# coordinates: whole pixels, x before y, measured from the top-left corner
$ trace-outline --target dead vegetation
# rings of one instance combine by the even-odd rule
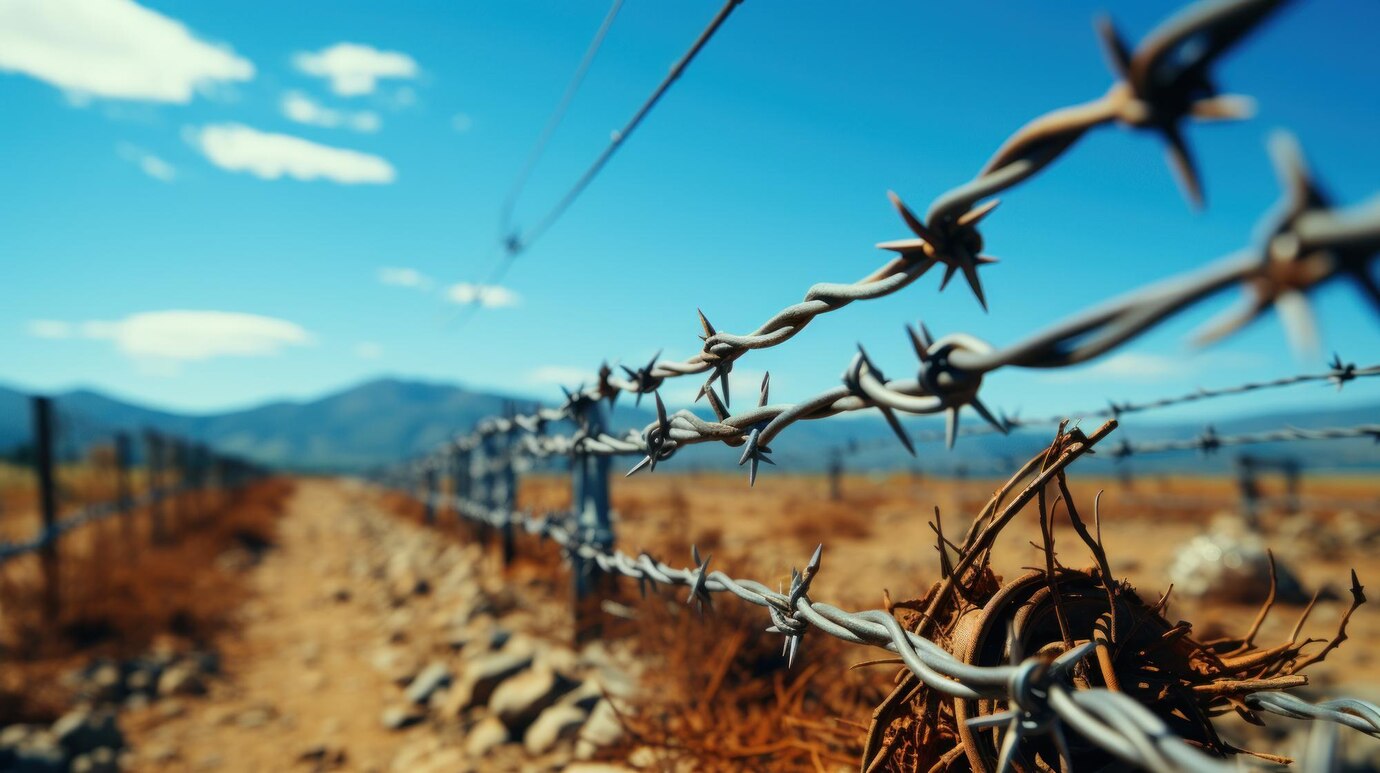
[[[43,614],[43,589],[36,556],[16,558],[0,570],[0,725],[16,721],[47,721],[65,709],[67,697],[57,678],[64,670],[93,657],[127,657],[144,652],[156,642],[168,646],[204,647],[231,622],[233,612],[246,595],[241,573],[273,545],[276,522],[293,487],[287,479],[271,479],[227,495],[220,501],[198,494],[185,494],[169,504],[171,512],[185,514],[172,522],[173,530],[166,544],[151,545],[147,512],[95,522],[65,536],[60,545],[60,614],[54,621]]]

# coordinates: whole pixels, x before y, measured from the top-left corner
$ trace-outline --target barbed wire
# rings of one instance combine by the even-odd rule
[[[1229,435],[1218,435],[1212,426],[1208,426],[1200,435],[1194,438],[1140,442],[1133,442],[1124,439],[1111,450],[1111,457],[1120,459],[1132,456],[1174,451],[1195,450],[1205,453],[1212,453],[1223,447],[1272,443],[1343,439],[1369,438],[1380,444],[1380,424],[1365,424],[1356,426],[1313,429],[1304,429],[1292,427],[1264,432],[1244,433]]]
[[[1008,139],[975,179],[944,194],[931,205],[924,221],[914,215],[894,192],[888,195],[915,238],[883,242],[877,247],[898,253],[892,260],[854,283],[821,283],[811,286],[802,301],[782,310],[745,336],[719,332],[700,311],[702,351],[683,361],[653,361],[638,370],[626,368],[628,380],[601,378],[603,389],[646,394],[669,378],[711,372],[708,384],[718,379],[725,404],[731,404],[727,379],[735,361],[749,351],[777,346],[792,338],[817,317],[857,301],[883,297],[901,290],[942,262],[946,266],[941,291],[957,272],[962,272],[984,309],[987,303],[977,276],[977,267],[993,260],[981,254],[984,244],[977,225],[998,205],[994,200],[975,206],[978,202],[1025,179],[1049,165],[1095,125],[1116,122],[1133,129],[1148,129],[1163,134],[1193,183],[1190,190],[1199,190],[1178,125],[1187,118],[1214,120],[1243,117],[1249,112],[1244,99],[1217,94],[1209,71],[1219,57],[1283,4],[1278,0],[1199,1],[1152,30],[1135,52],[1130,54],[1107,22],[1100,28],[1119,79],[1104,96],[1086,105],[1054,111],[1027,124]]]
[[[722,571],[709,569],[712,556],[702,557],[697,547],[691,546],[692,566],[676,568],[641,551],[636,557],[583,537],[571,513],[537,515],[510,508],[496,508],[459,496],[436,493],[418,497],[432,507],[449,507],[466,519],[494,527],[514,526],[558,545],[569,561],[637,581],[641,592],[659,585],[688,589],[687,603],[711,607],[713,594],[726,594],[767,609],[772,624],[766,631],[784,636],[783,653],[792,665],[807,632],[816,631],[850,643],[877,646],[897,654],[912,673],[927,686],[946,695],[969,699],[993,697],[1007,701],[1007,711],[969,721],[976,727],[1008,725],[1009,739],[1002,745],[1013,750],[1023,736],[1062,733],[1064,724],[1123,761],[1154,771],[1224,771],[1240,769],[1198,749],[1175,735],[1154,713],[1129,696],[1102,688],[1069,689],[1072,669],[1098,647],[1095,640],[1076,646],[1052,660],[1034,656],[1003,666],[981,666],[963,662],[937,644],[903,628],[892,614],[880,609],[851,612],[810,598],[809,591],[822,566],[823,545],[818,546],[802,571],[792,570],[789,589],[774,590],[759,581],[735,578]],[[1314,704],[1279,691],[1250,692],[1243,698],[1251,708],[1292,718],[1327,720],[1380,739],[1380,706],[1356,699],[1337,699]],[[1118,426],[1113,419],[1090,434],[1067,435],[1058,455],[1031,477],[1024,489],[990,519],[993,524],[1012,518],[1070,464],[1088,452]],[[1035,462],[1045,459],[1044,451],[1012,478],[1013,483],[1028,474]]]

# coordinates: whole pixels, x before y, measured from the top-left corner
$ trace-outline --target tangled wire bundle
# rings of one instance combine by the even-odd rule
[[[1074,504],[1062,472],[1054,482],[1059,492],[1051,505],[1044,493],[1037,497],[1045,565],[1006,582],[990,568],[991,546],[1009,520],[993,519],[1011,483],[995,495],[959,546],[945,537],[938,517],[933,523],[943,578],[917,599],[895,602],[885,598],[885,608],[908,630],[930,638],[966,664],[987,667],[1021,662],[1033,654],[1041,665],[1020,673],[1011,684],[1012,700],[952,697],[928,686],[903,666],[894,689],[875,711],[863,754],[864,771],[1016,770],[1021,771],[1098,770],[1119,762],[1102,747],[1061,722],[1050,709],[1055,692],[1097,687],[1125,694],[1153,711],[1172,732],[1208,754],[1220,757],[1242,753],[1285,764],[1289,758],[1236,748],[1217,734],[1212,719],[1231,712],[1255,724],[1263,724],[1244,696],[1254,691],[1291,689],[1308,684],[1301,670],[1320,661],[1346,638],[1346,623],[1365,597],[1353,570],[1350,606],[1330,639],[1299,638],[1313,605],[1306,607],[1288,640],[1268,647],[1254,641],[1275,600],[1275,587],[1245,635],[1201,642],[1193,637],[1191,623],[1166,619],[1168,591],[1154,603],[1146,603],[1129,584],[1114,580],[1100,536],[1100,517],[1090,531]],[[1052,515],[1061,503],[1073,528],[1091,554],[1092,566],[1080,570],[1061,565],[1055,551]],[[1058,657],[1083,646],[1095,647],[1096,659],[1065,665]],[[1304,649],[1319,642],[1324,646],[1307,656]],[[901,663],[890,658],[865,665]]]

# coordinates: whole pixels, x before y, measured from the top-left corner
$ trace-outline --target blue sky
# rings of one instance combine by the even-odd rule
[[[0,213],[0,382],[40,391],[90,386],[172,409],[207,411],[320,394],[381,374],[441,380],[547,398],[606,359],[640,364],[658,350],[685,357],[697,350],[697,305],[720,329],[745,333],[819,281],[853,281],[887,259],[874,243],[909,236],[884,197],[893,188],[921,211],[937,193],[970,178],[1010,132],[1042,111],[1099,96],[1111,81],[1090,21],[1107,9],[1130,40],[1138,40],[1171,6],[1080,2],[983,6],[879,2],[850,5],[747,0],[594,185],[462,326],[460,305],[496,258],[499,203],[608,6],[602,2],[153,2],[0,0]],[[734,392],[747,396],[770,369],[774,399],[797,399],[833,385],[860,341],[890,375],[913,367],[902,325],[923,318],[936,335],[964,330],[999,345],[1112,295],[1204,264],[1245,244],[1279,192],[1264,147],[1272,129],[1290,128],[1338,200],[1359,203],[1380,189],[1380,61],[1370,56],[1380,5],[1314,0],[1287,9],[1218,68],[1220,87],[1258,100],[1254,120],[1188,128],[1206,185],[1208,206],[1195,214],[1179,194],[1155,136],[1107,127],[1094,133],[1043,175],[1008,192],[984,227],[989,252],[1003,259],[982,274],[992,312],[984,314],[959,280],[940,295],[936,271],[900,293],[823,317],[787,345],[743,359]],[[1198,353],[1185,336],[1235,296],[1190,312],[1092,366],[1056,374],[1008,370],[988,376],[987,404],[1033,415],[1313,369],[1323,361],[1293,355],[1273,315],[1227,342]],[[569,115],[517,207],[516,222],[530,225],[588,163],[719,7],[711,0],[665,3],[628,0]],[[1350,287],[1332,286],[1315,295],[1325,349],[1366,364],[1378,360],[1376,321]],[[1307,388],[1233,402],[1241,410],[1293,404]],[[1335,404],[1380,397],[1375,385],[1357,384]],[[694,391],[689,383],[666,388],[674,402]]]

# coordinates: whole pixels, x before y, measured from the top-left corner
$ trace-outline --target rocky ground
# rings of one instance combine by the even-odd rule
[[[568,616],[550,592],[524,592],[520,580],[504,582],[479,549],[378,510],[369,492],[346,483],[310,480],[301,482],[280,525],[279,542],[249,574],[255,597],[240,610],[237,633],[219,644],[219,655],[155,653],[130,663],[96,663],[71,677],[81,704],[51,728],[11,727],[0,741],[0,754],[33,770],[407,770],[616,770],[620,767],[591,760],[623,734],[613,702],[633,695],[636,676],[626,654],[597,643],[578,650],[570,648]]]

